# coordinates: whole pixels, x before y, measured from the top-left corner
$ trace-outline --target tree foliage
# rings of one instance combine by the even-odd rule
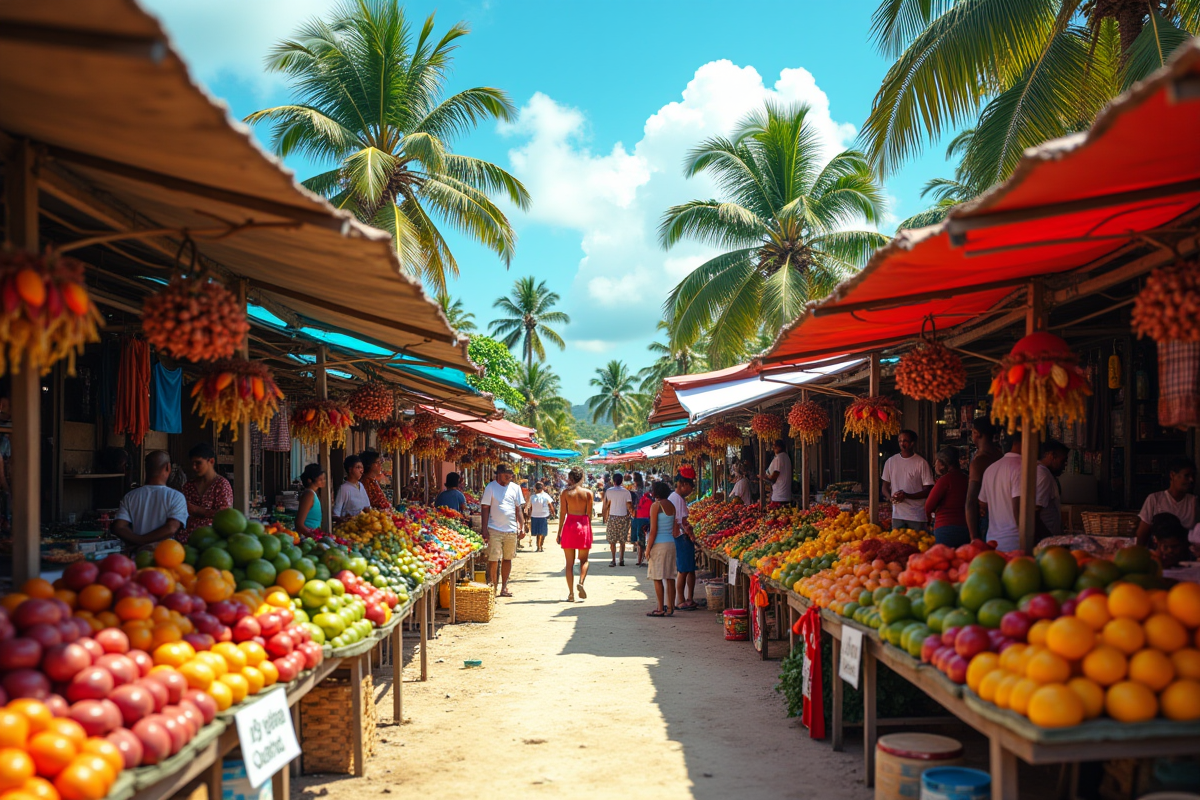
[[[469,337],[468,354],[471,361],[481,368],[481,373],[467,376],[468,383],[478,390],[489,393],[512,409],[520,409],[524,403],[524,397],[513,387],[513,382],[517,380],[521,367],[506,346],[485,335],[477,334]]]

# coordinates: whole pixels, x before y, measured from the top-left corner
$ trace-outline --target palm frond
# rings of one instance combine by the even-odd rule
[[[872,16],[871,37],[884,55],[895,58],[900,55],[908,44],[935,18],[944,13],[952,4],[954,0],[883,0]]]
[[[1122,78],[1122,89],[1127,89],[1134,83],[1145,78],[1165,65],[1174,51],[1192,38],[1188,31],[1181,29],[1159,15],[1151,4],[1147,23],[1130,48]]]

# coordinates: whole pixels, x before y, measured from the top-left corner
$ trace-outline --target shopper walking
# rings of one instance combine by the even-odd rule
[[[623,486],[624,476],[618,472],[612,476],[613,485],[605,491],[602,507],[602,515],[606,528],[606,539],[609,544],[612,558],[609,567],[618,567],[618,547],[619,549],[619,565],[624,566],[625,549],[629,538],[633,508],[632,494]]]
[[[986,416],[973,418],[971,434],[972,442],[977,451],[969,466],[966,505],[966,522],[971,539],[985,540],[988,529],[988,520],[981,510],[979,499],[984,474],[989,467],[1002,458],[1003,454],[995,441],[996,428]]]
[[[558,544],[563,548],[566,561],[565,575],[568,585],[568,596],[566,602],[574,602],[576,588],[581,599],[588,598],[584,586],[588,571],[588,558],[593,541],[591,520],[595,512],[593,492],[582,485],[584,476],[582,470],[573,467],[568,476],[568,486],[560,495]],[[574,563],[577,556],[580,563],[580,571],[578,585],[574,580]]]
[[[648,577],[654,584],[657,603],[656,609],[646,614],[652,617],[672,616],[675,610],[676,582],[678,578],[675,529],[676,509],[670,499],[672,495],[670,487],[662,481],[652,484],[653,501],[649,508],[649,531],[647,546]]]
[[[544,539],[548,534],[548,520],[554,512],[554,501],[545,490],[545,485],[541,482],[537,482],[529,501],[531,534],[535,541],[535,552],[544,552]]]
[[[633,497],[634,516],[631,522],[631,538],[637,553],[637,561],[636,566],[641,566],[645,562],[647,541],[647,534],[650,526],[649,509],[654,500],[652,493],[646,487],[641,473],[635,472],[633,476],[635,488],[632,493]]]
[[[698,606],[694,599],[696,569],[694,535],[688,516],[686,499],[695,489],[695,470],[690,466],[686,465],[681,467],[675,479],[675,491],[668,498],[675,511],[676,521],[674,535],[676,548],[676,567],[678,574],[676,581],[676,600],[675,607],[684,610],[696,610]]]
[[[935,460],[935,470],[939,476],[925,503],[925,511],[932,523],[935,542],[956,548],[970,541],[970,532],[966,525],[965,506],[968,481],[960,466],[961,453],[957,447],[948,446],[940,450]]]
[[[513,482],[513,470],[509,465],[502,463],[496,467],[495,480],[488,484],[480,500],[483,530],[488,543],[488,556],[487,577],[490,585],[497,586],[497,566],[499,566],[499,597],[512,597],[508,584],[512,560],[515,555],[517,542],[524,527],[522,506],[523,496],[518,485]]]
[[[892,530],[905,528],[923,531],[928,530],[924,501],[935,483],[933,473],[927,461],[915,452],[917,436],[913,430],[901,430],[898,438],[900,452],[887,460],[881,475],[883,493],[892,502]]]

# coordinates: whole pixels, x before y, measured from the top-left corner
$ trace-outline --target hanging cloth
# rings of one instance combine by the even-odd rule
[[[114,432],[128,434],[135,445],[141,446],[149,429],[151,371],[150,367],[149,346],[144,340],[130,337],[123,340],[118,375],[116,402],[114,410]]]
[[[292,448],[289,424],[289,409],[287,401],[282,400],[270,424],[270,430],[264,437],[262,449],[273,452],[290,452]]]
[[[152,368],[152,396],[150,428],[156,431],[175,434],[182,433],[182,395],[183,373],[181,368],[167,369],[160,363],[155,363]]]
[[[822,674],[821,641],[822,635],[820,609],[813,604],[796,623],[803,640],[804,652],[803,705],[802,722],[810,730],[810,738],[823,739],[825,734],[824,723],[824,704]]]

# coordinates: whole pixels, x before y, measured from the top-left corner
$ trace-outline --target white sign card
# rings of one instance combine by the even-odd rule
[[[802,696],[807,699],[811,700],[811,663],[806,651],[803,657],[802,668]]]
[[[728,562],[728,566],[727,583],[730,585],[737,585],[738,560],[734,558],[730,558]]]
[[[252,787],[259,788],[272,776],[301,754],[289,709],[286,702],[286,691],[281,687],[262,695],[261,699],[235,713],[235,720],[248,779]]]
[[[852,685],[855,689],[859,689],[859,677],[863,643],[863,632],[848,626],[843,626],[842,633],[840,657],[838,670],[840,678]]]

